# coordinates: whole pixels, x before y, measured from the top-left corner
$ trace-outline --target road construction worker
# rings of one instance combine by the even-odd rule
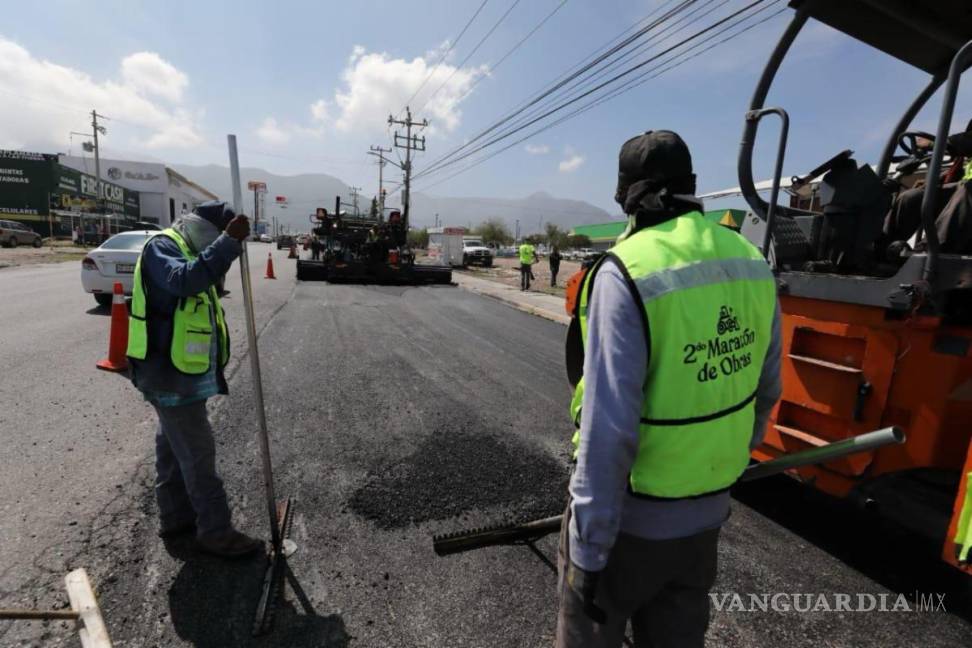
[[[591,268],[583,282],[568,339],[568,368],[572,353],[582,353],[582,377],[577,382],[570,412],[579,429],[573,438],[575,458],[559,551],[560,603],[556,635],[558,648],[621,647],[627,622],[632,621],[635,646],[702,648],[709,617],[709,591],[715,579],[719,530],[729,515],[729,490],[748,464],[750,449],[760,443],[771,409],[779,397],[780,331],[775,279],[759,251],[738,234],[703,218],[688,147],[674,131],[651,131],[627,141],[621,148],[616,199],[630,220],[615,246]]]
[[[548,258],[550,275],[550,287],[556,287],[557,274],[559,273],[560,265],[562,257],[557,246],[553,246],[550,254]]]
[[[193,532],[200,550],[226,557],[241,556],[261,549],[263,543],[234,529],[224,487],[216,471],[214,438],[205,407],[208,398],[229,392],[223,373],[230,352],[227,325],[215,286],[241,252],[241,244],[251,234],[247,217],[235,214],[220,201],[205,202],[147,241],[135,268],[127,353],[132,367],[132,381],[156,411],[159,423],[156,434],[156,493],[160,518],[159,536],[168,539]]]
[[[521,291],[529,290],[530,286],[530,281],[532,277],[532,265],[536,261],[534,245],[525,240],[519,247],[519,254],[521,277]]]

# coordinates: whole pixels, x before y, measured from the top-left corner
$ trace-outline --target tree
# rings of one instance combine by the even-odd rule
[[[407,240],[409,247],[419,249],[425,249],[428,247],[429,237],[427,228],[417,229],[410,228],[407,235]]]
[[[504,221],[497,218],[491,218],[479,224],[473,231],[476,235],[480,236],[484,244],[493,246],[506,245],[512,243],[513,237]]]
[[[549,222],[545,224],[546,243],[552,247],[555,246],[562,249],[566,247],[568,237],[567,233],[560,229],[559,225]]]
[[[378,203],[377,198],[373,197],[371,203],[369,214],[369,218],[374,219],[379,219],[378,207]]]
[[[567,237],[567,245],[572,248],[580,248],[591,247],[592,244],[590,238],[585,235],[582,234],[578,235],[571,235]]]
[[[543,244],[547,241],[543,234],[532,234],[525,237],[524,238],[525,241],[533,245],[538,245]]]

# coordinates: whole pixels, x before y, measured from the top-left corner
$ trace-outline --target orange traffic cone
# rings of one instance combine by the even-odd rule
[[[266,274],[265,279],[276,279],[274,272],[272,257],[272,253],[268,253],[268,259],[266,269]]]
[[[296,244],[292,243],[290,247],[290,250],[288,258],[290,259],[294,259],[298,258],[297,250],[296,248]]]
[[[96,366],[100,369],[119,372],[124,371],[128,368],[128,364],[126,355],[128,342],[128,312],[125,301],[123,287],[120,282],[115,282],[113,288],[113,295],[110,326],[108,357],[97,362]]]

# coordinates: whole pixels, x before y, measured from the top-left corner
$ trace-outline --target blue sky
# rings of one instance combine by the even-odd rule
[[[239,136],[242,163],[279,173],[326,172],[374,193],[378,172],[365,152],[370,144],[388,146],[390,138],[384,115],[401,108],[402,93],[415,88],[482,0],[371,0],[307,2],[146,2],[52,0],[9,5],[0,43],[0,147],[78,153],[80,138],[69,141],[68,131],[88,131],[86,112],[93,107],[108,116],[105,154],[170,162],[226,164],[225,133],[234,132]],[[701,192],[737,185],[735,166],[743,114],[764,61],[793,11],[784,14],[648,83],[530,140],[532,154],[521,144],[462,175],[429,189],[436,195],[518,197],[542,190],[560,197],[587,200],[616,214],[613,198],[617,150],[625,139],[647,129],[669,128],[680,132],[692,149]],[[427,136],[428,154],[415,160],[416,169],[459,144],[660,5],[661,0],[569,0],[544,27],[458,104],[469,85],[561,1],[521,0],[465,66],[455,69],[513,1],[489,0],[423,92],[455,72],[424,114],[434,122]],[[854,148],[860,160],[875,162],[888,130],[925,80],[924,74],[816,23],[798,38],[767,103],[787,107],[792,123],[785,173],[802,173],[843,148]],[[767,120],[760,142],[757,175],[768,176],[777,128]],[[932,131],[940,99],[936,97],[917,124]],[[743,0],[711,3],[715,17],[745,6]],[[961,100],[955,122],[964,125],[971,106]],[[419,190],[446,174],[415,184]]]

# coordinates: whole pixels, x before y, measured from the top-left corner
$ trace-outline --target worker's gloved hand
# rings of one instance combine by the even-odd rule
[[[241,242],[246,240],[250,234],[250,227],[248,218],[244,214],[239,214],[234,217],[227,225],[224,231],[229,236]]]
[[[606,621],[605,611],[595,604],[596,589],[601,572],[592,572],[584,570],[569,561],[566,578],[568,586],[582,599],[584,613],[595,622],[603,625]]]

